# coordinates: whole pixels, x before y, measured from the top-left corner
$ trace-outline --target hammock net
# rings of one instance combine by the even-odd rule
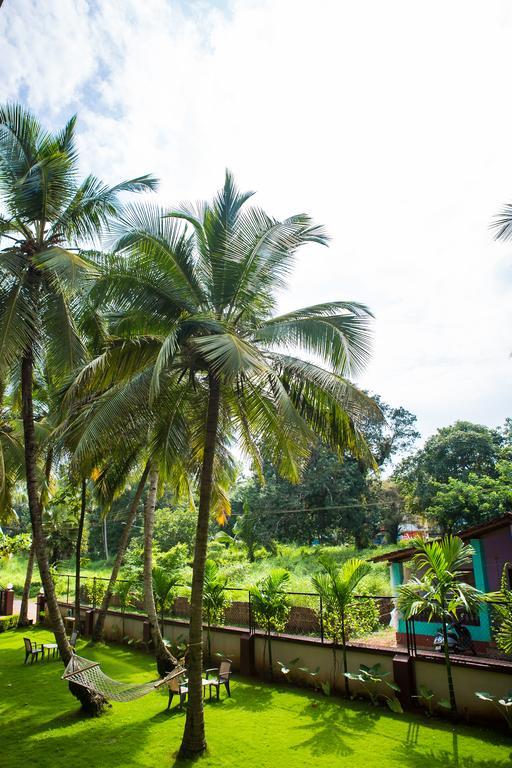
[[[103,673],[99,664],[74,654],[73,654],[61,678],[75,683],[100,694],[109,701],[128,702],[139,698],[151,692],[170,681],[174,678],[184,673],[184,668],[179,665],[170,673],[163,678],[154,680],[150,682],[141,684],[125,683],[112,679]]]

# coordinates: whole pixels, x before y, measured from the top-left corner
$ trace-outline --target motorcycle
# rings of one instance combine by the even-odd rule
[[[447,641],[449,653],[463,654],[471,651],[476,656],[476,652],[469,629],[460,622],[453,621],[447,628]],[[439,628],[433,640],[434,649],[438,652],[444,652],[444,640],[442,628]]]

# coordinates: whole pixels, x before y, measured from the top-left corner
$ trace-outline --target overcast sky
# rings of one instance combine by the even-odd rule
[[[512,202],[512,3],[508,0],[238,0],[219,2],[200,0],[6,0],[0,10],[0,100],[22,100],[50,127],[60,126],[71,113],[78,112],[83,169],[113,181],[152,171],[160,177],[163,202],[210,197],[222,182],[225,166],[233,170],[241,187],[258,191],[257,201],[276,217],[306,211],[327,227],[333,240],[329,249],[315,247],[302,251],[288,292],[281,299],[283,310],[333,299],[354,299],[368,304],[376,315],[374,357],[360,384],[417,413],[423,438],[459,418],[497,426],[509,415],[512,362],[512,246],[494,243],[488,224],[505,202]]]

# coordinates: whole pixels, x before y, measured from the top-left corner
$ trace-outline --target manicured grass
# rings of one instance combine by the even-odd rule
[[[312,693],[235,678],[231,699],[208,702],[205,707],[209,752],[199,765],[220,767],[259,766],[266,768],[350,768],[510,768],[512,739],[492,732],[430,721],[418,717],[400,716],[359,703],[350,703]],[[92,720],[81,717],[65,683],[60,678],[63,668],[61,662],[53,661],[23,666],[22,631],[11,631],[0,636],[0,715],[2,726],[0,761],[2,768],[16,768],[27,765],[48,768],[118,768],[134,766],[157,768],[175,765],[174,754],[179,746],[185,715],[174,704],[171,712],[166,714],[167,692],[156,692],[129,704],[115,704],[104,716]],[[91,646],[81,643],[77,651],[87,657],[101,662],[106,673],[117,679],[142,682],[154,677],[154,663],[151,657],[124,647]],[[29,634],[38,641],[51,641],[50,632],[34,628]]]

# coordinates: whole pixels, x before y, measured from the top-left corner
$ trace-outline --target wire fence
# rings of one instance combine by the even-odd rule
[[[283,592],[285,607],[281,621],[270,626],[255,608],[250,589],[239,587],[225,587],[226,601],[223,611],[211,622],[211,626],[227,626],[245,629],[252,633],[258,630],[276,635],[319,638],[323,642],[330,642],[336,638],[337,630],[333,617],[319,594],[315,592]],[[369,636],[388,628],[394,604],[392,596],[355,595],[350,609],[347,633],[353,638]],[[142,583],[119,579],[109,604],[109,610],[145,615]],[[176,585],[170,596],[163,602],[156,597],[157,608],[163,627],[165,619],[189,620],[191,610],[190,589],[186,584]],[[109,581],[107,577],[93,576],[82,576],[80,582],[80,608],[96,609],[101,606]],[[53,576],[58,599],[69,604],[75,603],[75,574],[58,573]]]

